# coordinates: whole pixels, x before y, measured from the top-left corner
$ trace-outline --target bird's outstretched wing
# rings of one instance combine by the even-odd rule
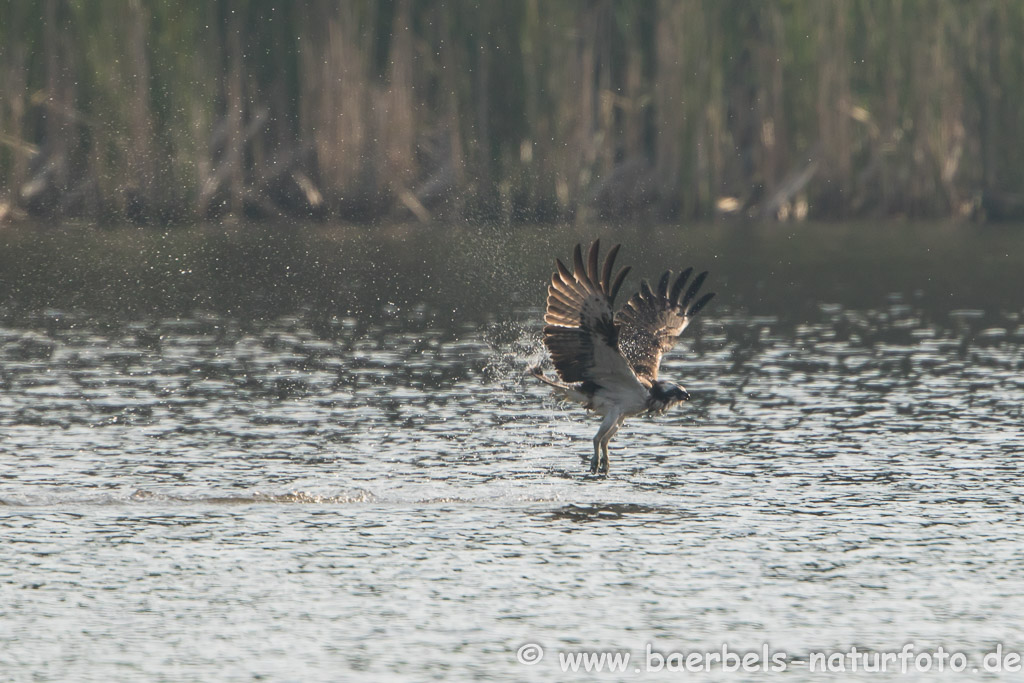
[[[671,286],[672,272],[666,271],[653,291],[646,281],[642,282],[640,291],[632,296],[615,315],[614,320],[619,329],[618,348],[638,376],[650,382],[657,380],[661,356],[673,348],[679,336],[698,312],[710,301],[715,293],[709,293],[696,298],[707,275],[706,271],[696,276],[690,285],[686,286],[693,269],[688,268],[679,275]]]
[[[595,240],[589,249],[584,263],[581,245],[575,246],[572,272],[558,259],[548,290],[547,307],[545,315],[544,340],[559,376],[566,383],[589,382],[601,386],[607,386],[620,382],[637,382],[636,378],[629,364],[619,352],[618,335],[612,304],[630,268],[622,268],[613,277],[614,261],[620,245],[611,248],[599,270],[599,240]]]

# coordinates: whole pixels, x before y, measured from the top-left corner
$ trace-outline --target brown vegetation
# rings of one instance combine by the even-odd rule
[[[631,215],[676,220],[730,213],[753,218],[983,215],[992,218],[1024,217],[1023,164],[1014,144],[1024,116],[1018,80],[1024,72],[1024,5],[1010,0],[874,0],[796,3],[694,0],[539,2],[262,0],[97,3],[71,0],[4,1],[0,8],[0,214],[164,222],[224,216],[326,216],[357,220],[447,217],[529,221]]]

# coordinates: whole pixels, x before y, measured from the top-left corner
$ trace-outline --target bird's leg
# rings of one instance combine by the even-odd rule
[[[609,451],[609,445],[611,440],[624,422],[625,416],[618,416],[606,433],[602,444],[603,456],[603,463],[601,467],[602,471],[607,474],[610,468]]]
[[[607,473],[607,441],[609,432],[614,433],[613,429],[617,429],[618,416],[614,414],[610,414],[605,416],[593,441],[594,445],[594,455],[591,461],[591,465],[590,469],[591,473],[596,474],[601,470]]]
[[[605,437],[601,445],[602,458],[598,468],[600,472],[606,475],[609,473],[610,466],[609,453],[609,444],[611,436],[615,433],[613,428]]]
[[[601,450],[602,444],[601,439],[602,435],[600,431],[594,438],[594,454],[590,463],[590,470],[592,474],[597,474],[601,459]]]
[[[591,472],[595,474],[599,472],[607,474],[609,470],[609,453],[608,446],[611,439],[618,430],[624,420],[624,416],[610,414],[605,417],[597,434],[594,439],[595,452],[591,464]]]

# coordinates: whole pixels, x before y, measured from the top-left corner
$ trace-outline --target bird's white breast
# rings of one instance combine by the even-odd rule
[[[602,415],[606,415],[614,413],[629,416],[640,414],[647,409],[648,389],[634,379],[630,380],[624,380],[603,385],[594,395],[593,400],[594,411]]]

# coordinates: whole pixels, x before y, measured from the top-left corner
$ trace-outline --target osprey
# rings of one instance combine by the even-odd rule
[[[706,271],[701,273],[686,287],[693,268],[687,268],[672,283],[672,271],[666,271],[654,289],[644,280],[639,290],[615,313],[613,303],[630,267],[623,267],[613,276],[614,261],[621,245],[612,247],[599,269],[600,240],[595,240],[589,249],[585,264],[580,243],[575,246],[572,272],[558,258],[548,291],[544,333],[544,341],[561,381],[550,379],[538,368],[531,368],[531,374],[556,389],[563,397],[580,403],[604,417],[594,440],[594,452],[590,465],[591,473],[607,473],[609,468],[608,444],[626,418],[645,413],[659,414],[690,397],[683,386],[657,379],[662,355],[672,349],[678,337],[697,313],[712,299],[713,292],[696,298],[707,275]]]

